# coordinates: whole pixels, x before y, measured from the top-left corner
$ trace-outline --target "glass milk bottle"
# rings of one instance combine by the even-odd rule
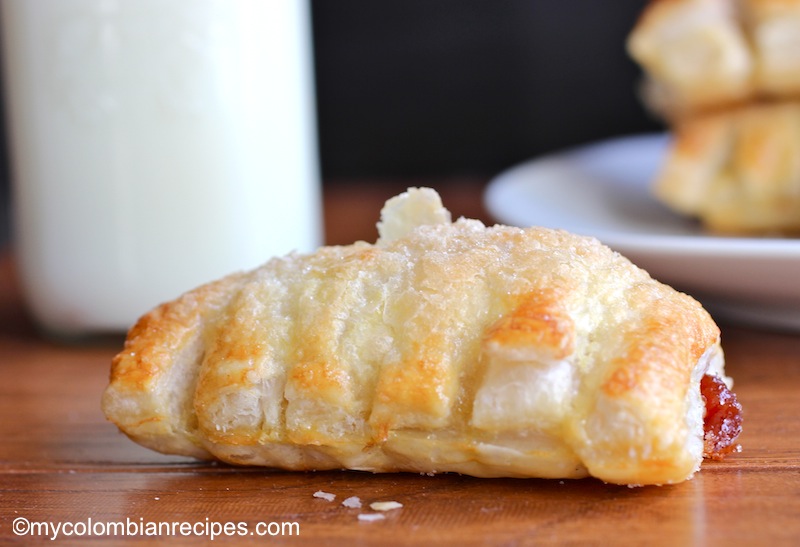
[[[14,246],[25,296],[34,317],[46,331],[67,336],[125,330],[148,309],[195,286],[236,270],[252,268],[275,255],[311,250],[321,243],[321,219],[315,126],[309,5],[300,0],[1,0],[5,94],[11,162]]]

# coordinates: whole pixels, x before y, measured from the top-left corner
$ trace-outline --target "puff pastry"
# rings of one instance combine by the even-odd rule
[[[654,192],[658,199],[678,213],[698,218],[709,231],[733,234],[790,234],[800,232],[800,102],[752,105],[717,114],[703,116],[683,121],[675,126],[672,144],[654,183]]]
[[[628,38],[628,51],[646,72],[645,99],[653,109],[668,119],[672,119],[755,100],[782,100],[800,97],[800,0],[653,0],[647,5]]]
[[[596,478],[619,484],[666,484],[685,480],[698,470],[705,450],[729,451],[736,436],[722,431],[738,427],[738,418],[718,417],[723,435],[704,439],[704,399],[699,384],[707,373],[725,379],[717,325],[696,301],[650,278],[647,273],[593,239],[541,228],[491,227],[463,218],[453,223],[433,189],[412,189],[388,201],[382,212],[378,242],[320,248],[316,253],[275,258],[256,270],[233,275],[191,291],[145,315],[130,331],[124,348],[113,360],[111,380],[101,402],[106,415],[137,443],[168,453],[295,470],[344,468],[369,471],[456,472],[482,477]]]

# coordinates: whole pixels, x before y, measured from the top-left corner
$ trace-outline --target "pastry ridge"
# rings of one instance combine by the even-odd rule
[[[704,405],[698,388],[704,373],[724,374],[718,327],[697,301],[659,282],[594,239],[542,228],[486,227],[477,220],[451,221],[434,190],[412,189],[386,203],[377,242],[323,248],[312,254],[275,258],[256,270],[237,274],[189,292],[145,315],[131,331],[123,351],[113,360],[111,381],[103,396],[103,411],[133,440],[160,451],[239,464],[272,466],[295,470],[343,468],[376,471],[455,472],[481,476],[577,478],[589,475],[620,484],[665,484],[689,479],[702,462]]]

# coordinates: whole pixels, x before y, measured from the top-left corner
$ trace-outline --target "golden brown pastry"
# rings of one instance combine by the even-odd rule
[[[656,197],[679,213],[699,218],[710,231],[734,234],[783,234],[800,232],[800,102],[755,105],[683,121],[675,126],[673,142],[654,186]]]
[[[753,100],[800,98],[800,0],[653,0],[646,8],[628,38],[628,51],[646,72],[645,99],[653,109],[668,119],[674,119],[704,111],[721,108]]]
[[[655,0],[648,4],[628,38],[628,52],[641,65],[647,76],[644,98],[654,110],[670,118],[689,112],[747,99],[754,93],[752,77],[754,65],[751,49],[741,27],[739,14],[731,0]]]
[[[753,45],[755,66],[754,77],[756,89],[767,97],[800,97],[800,0],[748,0],[744,2],[744,17],[750,41]]]
[[[647,273],[593,239],[540,228],[485,227],[480,221],[461,219],[453,223],[433,189],[412,189],[388,201],[382,213],[378,242],[322,248],[315,253],[274,258],[261,267],[196,289],[146,314],[130,332],[123,351],[114,359],[110,384],[103,397],[104,413],[135,441],[162,452],[296,470],[345,468],[370,471],[457,472],[483,477],[594,477],[620,484],[660,484],[684,481],[699,469],[703,455],[717,456],[733,449],[740,417],[724,406],[714,411],[714,427],[704,435],[704,414],[713,397],[700,387],[702,378],[725,378],[717,325],[696,301],[650,278]],[[713,388],[727,394],[727,385],[717,380]]]

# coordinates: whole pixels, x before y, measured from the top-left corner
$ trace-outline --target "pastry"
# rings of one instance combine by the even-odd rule
[[[708,231],[726,234],[791,234],[800,232],[800,102],[749,105],[729,111],[687,119],[677,124],[673,130],[673,141],[654,183],[654,193],[659,200],[678,213],[699,219]]]
[[[753,44],[755,67],[754,78],[756,87],[764,96],[780,98],[800,98],[800,0],[747,0],[744,4],[746,10],[744,14],[745,20],[749,22],[749,41]]]
[[[412,189],[388,201],[381,213],[378,242],[325,247],[310,255],[294,254],[271,260],[256,270],[232,275],[189,292],[145,315],[130,331],[123,350],[115,357],[102,404],[105,415],[133,440],[161,452],[293,470],[349,469],[379,472],[456,472],[482,477],[598,478],[607,482],[633,485],[675,483],[693,476],[705,457],[720,457],[735,448],[741,417],[725,376],[718,326],[695,300],[660,283],[594,239],[542,228],[485,227],[481,222],[462,218],[452,223],[437,194],[431,189]],[[704,428],[704,414],[713,406],[715,419]]]
[[[800,232],[800,0],[654,0],[648,4],[629,36],[628,51],[646,72],[645,102],[668,122],[673,141],[652,188],[656,198],[675,212],[698,219],[708,231],[721,234],[754,235],[788,235]]]
[[[731,0],[654,0],[648,4],[628,38],[628,50],[632,58],[640,64],[645,72],[645,101],[657,112],[670,119],[689,112],[746,100],[754,93],[752,78],[754,62],[750,47],[740,25],[739,14]]]
[[[800,98],[800,0],[653,0],[648,4],[629,36],[627,46],[630,54],[644,69],[646,76],[644,89],[645,100],[653,110],[669,120],[757,100],[782,100]]]

